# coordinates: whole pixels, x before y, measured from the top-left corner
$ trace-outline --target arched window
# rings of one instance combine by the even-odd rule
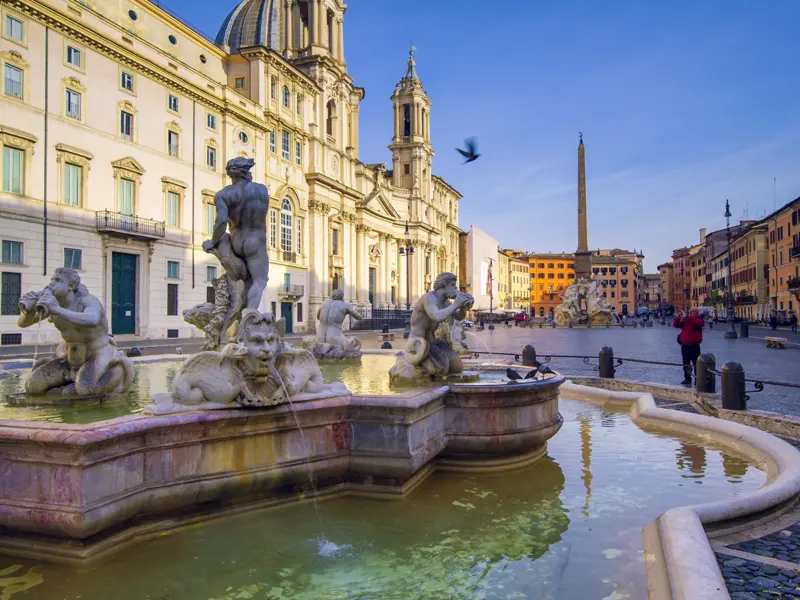
[[[330,100],[327,105],[326,130],[327,135],[331,136],[335,138],[336,112],[336,105],[334,101]]]
[[[277,99],[276,98],[277,88],[277,80],[275,77],[271,77],[270,82],[270,95],[273,100]]]
[[[289,108],[290,104],[290,94],[288,86],[284,85],[282,89],[282,103],[284,107]]]
[[[282,202],[280,223],[281,227],[281,250],[285,252],[292,252],[293,213],[291,201],[287,198],[284,198]]]

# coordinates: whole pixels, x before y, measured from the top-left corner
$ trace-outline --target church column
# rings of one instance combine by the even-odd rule
[[[366,255],[365,246],[365,236],[366,226],[360,224],[356,226],[356,259],[354,265],[356,277],[356,298],[358,303],[362,304],[366,302],[365,297],[365,288],[363,274],[363,263]]]
[[[320,265],[325,258],[321,244],[309,244],[309,271],[310,275],[309,280],[309,324],[312,329],[315,328],[316,323],[313,317],[323,301],[322,290],[322,282],[320,278],[322,275]],[[318,203],[310,200],[308,210],[308,231],[310,240],[319,239],[321,235],[322,221],[322,215],[317,211]]]
[[[309,36],[309,45],[317,45],[319,38],[319,26],[318,22],[319,10],[318,11],[319,0],[308,0],[308,14]]]
[[[348,213],[342,213],[341,236],[341,254],[344,266],[344,284],[342,287],[346,298],[349,302],[354,300],[352,293],[353,288],[352,283],[352,235]]]
[[[317,43],[330,51],[329,45],[328,28],[327,19],[328,13],[327,8],[323,1],[321,0],[318,2],[319,12],[318,18],[319,28],[319,34],[317,38]]]
[[[394,138],[393,143],[397,143],[399,139],[401,130],[401,121],[400,104],[395,101],[394,108]]]
[[[321,228],[322,236],[316,245],[322,246],[322,261],[320,264],[320,279],[322,282],[322,294],[324,298],[328,298],[332,290],[330,290],[330,281],[329,260],[330,250],[329,246],[330,242],[330,221],[328,215],[330,208],[327,204],[322,204],[320,211],[322,219],[322,223]]]
[[[337,21],[338,49],[338,57],[339,61],[343,63],[345,62],[344,55],[344,47],[343,24],[343,18],[340,17]]]
[[[284,7],[285,20],[284,25],[284,51],[287,56],[289,56],[293,47],[293,19],[294,11],[293,0],[285,0]]]
[[[331,21],[330,28],[331,26],[331,31],[329,33],[329,38],[331,41],[331,46],[332,46],[329,50],[331,55],[334,59],[338,60],[339,53],[338,20],[335,16]],[[327,24],[327,18],[326,21]]]
[[[359,156],[359,119],[360,105],[357,101],[351,108],[351,139],[350,143],[353,150],[353,159],[358,160]]]
[[[391,301],[391,279],[390,275],[391,269],[391,264],[389,252],[390,246],[389,240],[391,236],[388,234],[383,234],[382,243],[382,260],[384,268],[383,273],[384,305],[388,305]]]
[[[305,48],[305,42],[303,28],[303,24],[300,13],[299,0],[293,0],[292,9],[292,47],[297,48]]]

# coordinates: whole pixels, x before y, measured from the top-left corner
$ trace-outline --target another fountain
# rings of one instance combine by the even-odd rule
[[[20,314],[18,325],[23,328],[49,320],[60,332],[62,339],[52,357],[36,361],[29,377],[25,383],[25,393],[12,395],[10,399],[18,403],[45,403],[56,398],[69,398],[74,400],[124,394],[130,389],[134,379],[133,364],[116,345],[109,331],[105,309],[97,298],[89,293],[74,269],[62,267],[56,269],[49,284],[44,290],[28,292],[19,301]]]
[[[405,347],[405,353],[399,356],[389,373],[392,382],[409,381],[417,381],[431,378],[466,381],[478,379],[476,374],[464,374],[461,357],[448,340],[438,339],[436,333],[441,323],[454,319],[460,321],[464,319],[467,311],[472,307],[474,300],[470,294],[459,292],[456,285],[457,279],[454,274],[445,272],[440,274],[434,282],[433,290],[421,296],[414,305],[411,316],[410,335]]]
[[[332,291],[330,299],[326,300],[317,312],[317,318],[319,322],[315,336],[308,336],[303,339],[303,347],[311,351],[317,359],[333,360],[356,359],[361,357],[361,340],[356,337],[348,337],[343,334],[342,327],[345,318],[349,315],[358,320],[363,318],[355,307],[344,299],[344,292],[340,288]]]
[[[559,325],[566,326],[571,323],[575,324],[594,325],[602,326],[612,323],[614,318],[612,309],[606,302],[597,288],[596,281],[580,278],[570,284],[562,298],[562,303],[556,308],[555,317]]]

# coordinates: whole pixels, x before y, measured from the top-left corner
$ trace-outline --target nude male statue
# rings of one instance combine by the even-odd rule
[[[108,331],[108,322],[104,308],[98,299],[89,293],[75,270],[68,268],[57,268],[54,273],[48,286],[41,292],[29,292],[21,298],[18,325],[23,328],[48,318],[60,332],[62,339],[53,358],[37,365],[25,383],[26,393],[37,395],[59,391],[64,395],[100,395],[125,392],[130,388],[134,377],[132,361],[117,349]]]
[[[257,310],[268,281],[269,262],[266,243],[266,224],[269,196],[266,186],[253,182],[250,170],[256,162],[252,159],[237,157],[227,162],[226,169],[233,182],[215,194],[216,218],[211,239],[203,241],[203,249],[207,252],[216,255],[228,274],[235,280],[242,280],[245,284],[246,302],[244,308]]]
[[[356,308],[344,300],[344,290],[336,289],[331,293],[331,298],[324,303],[317,312],[317,317],[319,324],[316,336],[316,342],[320,344],[325,343],[331,344],[347,351],[356,351],[360,349],[360,339],[345,337],[342,331],[342,325],[346,316],[350,315],[357,320],[361,320],[362,316]]]
[[[444,375],[463,372],[463,365],[459,356],[446,341],[436,339],[436,331],[440,323],[451,317],[459,321],[464,319],[468,310],[472,307],[474,300],[470,294],[459,292],[456,285],[457,279],[454,274],[445,272],[440,274],[436,279],[432,290],[421,296],[413,307],[410,326],[410,335],[406,346],[404,360],[431,375]]]

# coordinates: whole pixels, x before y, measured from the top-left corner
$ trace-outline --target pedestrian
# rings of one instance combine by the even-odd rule
[[[693,368],[700,354],[700,345],[702,342],[702,330],[704,325],[704,321],[696,308],[692,308],[687,316],[683,310],[676,316],[673,322],[673,327],[681,329],[681,333],[678,335],[677,340],[681,347],[682,360],[684,372],[684,380],[680,383],[683,385],[691,385]]]
[[[795,334],[797,333],[798,325],[798,320],[797,315],[793,313],[791,317],[790,318],[790,324],[792,333]]]
[[[776,331],[777,329],[777,318],[775,314],[770,315],[769,323],[772,330],[772,331]]]

